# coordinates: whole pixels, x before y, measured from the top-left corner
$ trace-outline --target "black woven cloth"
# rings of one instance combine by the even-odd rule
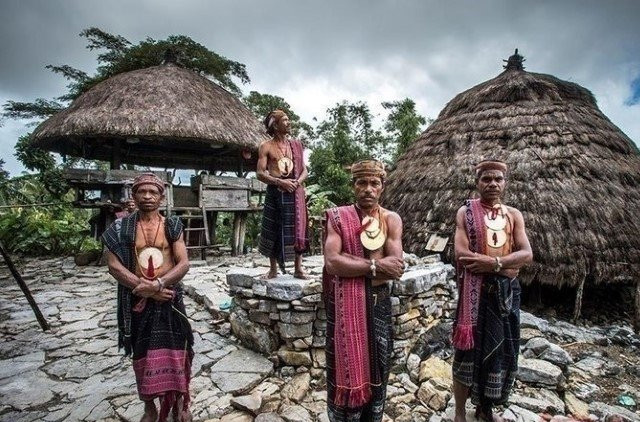
[[[520,333],[520,285],[518,280],[496,275],[486,277],[482,286],[479,304],[477,325],[474,335],[474,348],[470,350],[456,350],[453,365],[453,377],[462,384],[469,387],[472,403],[481,407],[488,415],[492,406],[506,403],[515,380],[518,364]]]
[[[327,395],[328,415],[330,422],[338,422],[369,421],[378,422],[382,421],[389,375],[391,355],[393,348],[393,334],[391,304],[389,289],[387,285],[373,287],[368,279],[366,281],[367,323],[369,334],[369,357],[371,364],[372,398],[365,406],[355,409],[335,405],[335,334],[335,304],[332,295],[324,295],[327,317],[326,345]]]

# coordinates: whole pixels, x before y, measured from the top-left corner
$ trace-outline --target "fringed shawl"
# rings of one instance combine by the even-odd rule
[[[330,275],[324,270],[323,279],[326,294],[334,295],[335,305],[335,360],[336,382],[335,405],[353,408],[361,407],[371,399],[371,383],[367,321],[365,277],[339,277]],[[337,207],[327,211],[327,224],[331,224],[334,230],[342,237],[342,251],[353,256],[364,257],[364,252],[359,237],[361,229],[361,221],[354,206]]]

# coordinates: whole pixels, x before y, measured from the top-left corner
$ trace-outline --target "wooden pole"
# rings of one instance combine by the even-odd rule
[[[573,320],[574,324],[579,319],[581,312],[583,293],[586,276],[582,278],[582,279],[576,293],[576,297],[574,307]]]
[[[113,143],[112,158],[110,164],[110,169],[112,170],[116,170],[120,169],[121,165],[121,141],[116,139]]]
[[[240,215],[239,242],[238,240],[238,254],[240,255],[244,254],[244,244],[245,242],[246,230],[247,212],[241,212]]]
[[[242,253],[238,249],[240,241],[241,217],[241,212],[234,212],[233,232],[232,239],[232,256],[236,256]]]
[[[640,333],[640,280],[636,282],[635,301],[635,313],[634,324],[636,333]]]
[[[211,211],[209,212],[208,212],[210,216],[209,229],[209,237],[211,244],[215,244],[216,242],[216,234],[218,215],[218,211]]]
[[[27,300],[35,314],[37,320],[41,327],[43,331],[49,330],[49,325],[40,310],[32,295],[23,279],[15,267],[10,257],[0,241],[0,252],[7,266],[23,292]]]

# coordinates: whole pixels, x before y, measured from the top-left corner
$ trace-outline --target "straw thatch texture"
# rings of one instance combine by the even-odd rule
[[[585,280],[590,283],[627,281],[640,278],[640,154],[632,141],[599,111],[592,93],[576,84],[560,80],[552,76],[515,69],[505,71],[497,77],[459,94],[443,109],[438,118],[400,158],[395,169],[389,176],[383,203],[401,215],[405,229],[403,239],[405,250],[423,255],[430,252],[425,248],[433,235],[448,238],[445,254],[451,260],[455,214],[466,198],[473,196],[475,185],[472,170],[474,164],[486,158],[501,158],[511,166],[504,202],[522,210],[533,250],[535,263],[522,272],[524,283],[530,283],[535,277],[540,283],[575,286]]]
[[[199,74],[171,63],[119,74],[98,84],[80,96],[66,109],[56,114],[38,126],[33,135],[36,145],[49,150],[74,156],[111,161],[118,144],[121,149],[119,160],[123,163],[169,167],[223,170],[237,170],[242,148],[253,152],[254,161],[259,144],[265,137],[262,127],[250,111],[233,95]]]

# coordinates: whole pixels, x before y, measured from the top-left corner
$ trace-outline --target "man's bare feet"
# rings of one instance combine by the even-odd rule
[[[183,410],[181,413],[179,420],[179,422],[192,422],[193,420],[192,416],[189,410]]]
[[[184,396],[180,396],[177,401],[174,408],[174,420],[177,422],[192,422],[193,420],[192,416],[189,409],[184,409]]]
[[[146,401],[145,404],[145,410],[144,414],[141,419],[140,422],[156,422],[156,421],[158,417],[158,413],[154,402],[152,401]]]
[[[301,270],[297,270],[298,271],[295,271],[293,276],[298,279],[307,280],[311,278],[307,275]]]
[[[477,407],[476,408],[475,415],[476,419],[487,422],[504,422],[504,418],[493,411],[492,410],[488,416],[479,406]]]
[[[466,416],[465,414],[459,415],[458,416],[457,412],[454,418],[454,422],[466,422]]]
[[[276,268],[276,270],[271,269],[270,271],[265,274],[261,275],[260,278],[262,280],[272,279],[277,277],[278,273]]]

